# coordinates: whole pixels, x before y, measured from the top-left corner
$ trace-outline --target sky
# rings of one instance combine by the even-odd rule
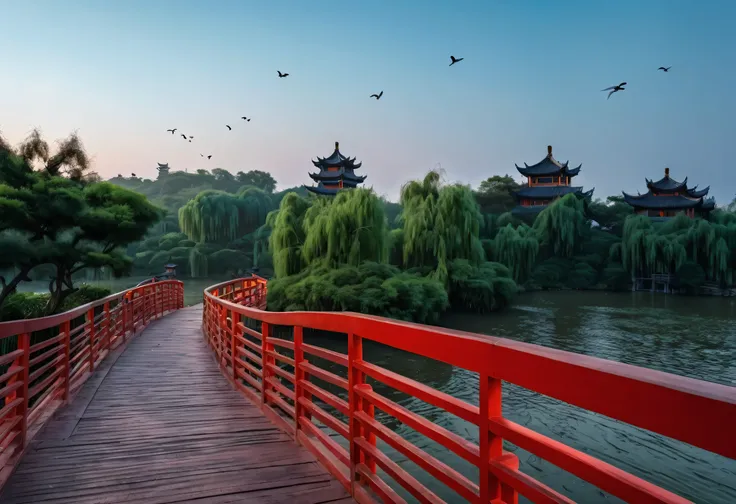
[[[271,172],[281,188],[311,183],[312,159],[331,155],[336,140],[343,154],[362,160],[366,185],[395,201],[404,182],[423,177],[429,169],[442,168],[446,181],[476,185],[489,176],[507,174],[520,178],[513,165],[540,162],[550,144],[557,159],[583,168],[574,183],[594,189],[596,197],[646,190],[644,178],[660,179],[668,166],[673,178],[711,189],[718,203],[728,204],[736,192],[736,175],[732,143],[736,138],[736,29],[736,3],[731,0],[556,0],[490,0],[472,1],[391,0],[355,1],[143,0],[0,0],[3,23],[0,35],[0,132],[10,143],[19,143],[36,126],[48,140],[58,140],[76,130],[92,158],[94,170],[106,178],[121,174],[155,178],[157,162],[168,163],[173,170],[224,168],[233,172],[257,169]],[[627,81],[627,90],[607,98],[603,88]],[[191,144],[165,131],[173,128],[195,138]],[[450,54],[465,60],[449,68]],[[368,95],[384,90],[380,102]],[[669,73],[657,71],[658,66],[673,66]],[[277,70],[291,74],[279,80]]]

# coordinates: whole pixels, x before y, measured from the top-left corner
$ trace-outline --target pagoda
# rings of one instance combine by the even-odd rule
[[[578,174],[582,165],[575,168],[569,168],[568,162],[560,163],[553,157],[551,145],[547,147],[547,156],[539,162],[531,166],[525,163],[523,168],[515,165],[520,174],[527,178],[526,186],[513,193],[519,205],[512,210],[512,214],[536,214],[556,199],[572,192],[580,197],[591,198],[594,189],[584,192],[583,187],[571,186],[571,179]]]
[[[157,169],[158,173],[158,179],[160,179],[168,175],[169,173],[170,168],[167,163],[161,164],[162,163],[157,163],[158,165]]]
[[[632,206],[637,214],[658,218],[670,218],[683,211],[689,217],[704,217],[716,207],[714,198],[707,198],[709,187],[699,190],[695,187],[689,188],[687,184],[687,177],[681,182],[671,179],[669,168],[665,168],[664,177],[657,181],[645,179],[648,190],[647,194],[630,195],[623,192],[625,202]]]
[[[315,186],[306,186],[307,190],[320,195],[335,195],[339,190],[349,188],[354,188],[365,180],[366,176],[355,175],[354,171],[362,166],[362,162],[356,162],[354,158],[349,158],[343,155],[339,150],[339,142],[335,142],[335,150],[328,158],[321,158],[318,157],[316,161],[312,161],[315,167],[320,169],[320,173],[309,173],[309,176],[319,185]]]

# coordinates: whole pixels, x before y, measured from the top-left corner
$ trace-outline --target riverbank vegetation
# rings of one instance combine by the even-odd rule
[[[708,219],[690,219],[682,215],[661,223],[635,214],[619,196],[591,202],[572,194],[561,198],[535,216],[520,218],[510,212],[517,204],[512,192],[520,187],[510,176],[491,176],[476,188],[443,182],[438,171],[403,186],[399,203],[389,202],[367,189],[345,191],[332,198],[315,196],[301,187],[275,192],[276,182],[269,173],[256,170],[233,174],[224,169],[198,170],[192,173],[161,170],[156,180],[118,176],[104,183],[91,171],[81,143],[75,135],[66,139],[54,154],[36,131],[15,150],[0,142],[0,235],[1,307],[22,280],[49,279],[49,295],[24,302],[31,306],[43,305],[43,313],[54,313],[83,294],[76,295],[81,273],[104,271],[111,275],[158,274],[166,263],[177,263],[180,276],[243,275],[254,270],[270,278],[269,310],[351,310],[431,323],[445,309],[487,312],[508,307],[517,291],[540,289],[630,289],[632,277],[655,273],[676,273],[682,287],[694,293],[707,282],[720,286],[733,285],[736,265],[736,204],[714,211]]]

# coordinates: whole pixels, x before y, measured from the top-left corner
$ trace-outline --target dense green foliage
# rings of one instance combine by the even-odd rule
[[[0,308],[0,320],[5,321],[26,319],[42,317],[47,315],[46,308],[52,295],[48,293],[16,292],[10,295]],[[59,313],[70,310],[74,308],[103,298],[111,294],[109,289],[83,284],[82,283],[75,292],[65,298],[56,311]]]
[[[50,277],[47,313],[54,313],[67,297],[75,292],[74,274],[92,268],[105,268],[117,276],[129,272],[132,260],[124,254],[124,247],[141,239],[162,216],[162,211],[139,194],[105,182],[96,182],[96,177],[87,175],[87,158],[78,139],[74,136],[61,143],[57,154],[50,154],[48,146],[35,131],[16,151],[8,147],[0,148],[0,269],[12,273],[10,277],[0,276],[0,307],[21,281],[28,280],[32,270],[43,266]],[[42,164],[40,168],[34,169],[40,160]]]
[[[394,266],[366,261],[357,266],[345,265],[336,268],[317,260],[298,273],[269,281],[268,299],[268,310],[277,311],[311,310],[316,311],[349,311],[386,316],[404,320],[431,323],[448,307],[448,295],[440,283],[421,275],[402,272]]]

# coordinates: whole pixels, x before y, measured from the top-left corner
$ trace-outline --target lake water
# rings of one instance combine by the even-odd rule
[[[690,297],[643,293],[566,292],[539,292],[520,295],[514,307],[502,313],[489,315],[447,314],[439,324],[446,327],[492,335],[617,361],[736,387],[736,298]],[[591,413],[513,385],[504,383],[504,415],[514,421],[661,486],[695,502],[719,504],[736,504],[736,462],[597,414]],[[478,379],[475,374],[434,361],[384,347],[365,344],[365,359],[466,401],[477,404]],[[621,501],[523,450],[507,445],[520,458],[520,469],[579,503],[608,503]],[[477,442],[477,428],[451,415],[392,389],[374,385],[377,391],[413,411],[452,431]],[[477,471],[462,460],[400,423],[377,412],[377,417],[401,435],[477,482]],[[383,450],[448,502],[463,502],[458,496],[383,443]],[[202,301],[202,289],[225,279],[185,279],[185,302],[188,306]],[[117,291],[138,284],[142,277],[90,282]],[[339,337],[308,342],[345,352],[347,346],[344,339]],[[21,290],[45,291],[46,285],[34,282],[21,284]]]
[[[736,303],[733,298],[700,297],[696,298],[644,293],[562,292],[540,292],[521,295],[513,308],[503,313],[482,316],[447,314],[440,322],[445,327],[492,335],[608,359],[736,387]],[[503,407],[505,416],[511,420],[609,463],[696,502],[720,504],[736,503],[736,462],[677,441],[569,405],[504,382]],[[363,356],[370,361],[466,401],[477,404],[478,378],[475,374],[413,355],[377,346],[366,345]],[[519,457],[521,470],[579,503],[608,503],[621,501],[524,450],[507,445]],[[392,389],[374,384],[377,391],[409,409],[454,432],[477,442],[477,428],[452,415]],[[462,460],[390,417],[381,416],[381,421],[412,442],[477,482],[477,471]],[[449,502],[464,502],[461,498],[382,442],[380,447],[423,483]],[[344,352],[347,347],[340,337],[317,343]]]

